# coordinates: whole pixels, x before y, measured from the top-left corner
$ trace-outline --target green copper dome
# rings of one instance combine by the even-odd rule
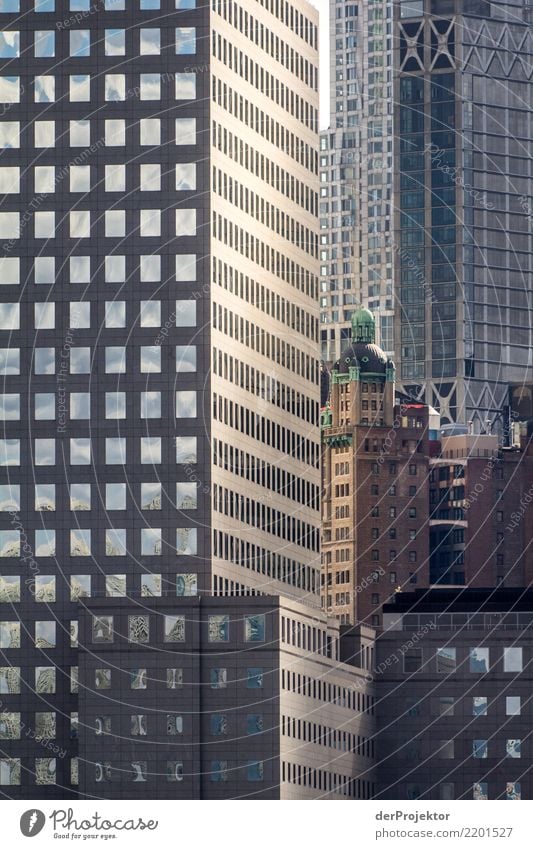
[[[356,343],[360,342],[370,344],[375,343],[376,331],[376,324],[373,314],[366,308],[360,307],[352,314],[352,341]]]

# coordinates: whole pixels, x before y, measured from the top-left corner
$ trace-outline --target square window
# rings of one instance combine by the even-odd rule
[[[210,683],[211,689],[225,689],[227,686],[227,669],[223,668],[212,668],[210,671]]]
[[[0,285],[19,285],[20,281],[20,262],[18,257],[2,257],[0,260]]]
[[[176,256],[176,281],[184,282],[187,281],[196,281],[196,254],[182,254]]]
[[[119,255],[110,255],[105,257],[105,281],[111,283],[124,282],[126,278],[126,257]]]
[[[45,257],[41,256],[35,258],[34,265],[34,281],[35,285],[52,285],[55,281],[55,257]]]
[[[197,463],[197,437],[176,437],[176,463],[181,464],[190,464]]]
[[[229,639],[229,615],[208,615],[208,642],[227,642]]]
[[[0,167],[0,194],[19,194],[20,190],[20,167]]]
[[[178,163],[175,167],[175,175],[176,179],[175,188],[179,191],[192,191],[196,190],[196,163]]]
[[[34,232],[35,238],[55,238],[55,212],[52,211],[34,212]]]
[[[87,598],[91,596],[91,575],[72,575],[70,579],[70,598],[72,602],[82,598]]]
[[[176,236],[196,236],[196,220],[197,214],[196,209],[178,209],[175,213]]]
[[[90,283],[90,256],[71,256],[69,260],[69,269],[70,283]]]
[[[506,783],[505,800],[521,800],[521,781],[511,781]],[[488,799],[488,796],[483,797]],[[485,783],[485,787],[487,786]]]
[[[88,347],[70,348],[70,374],[89,374],[91,370],[91,349]]]
[[[469,669],[471,673],[486,673],[489,669],[489,648],[472,648],[469,652]]]
[[[18,786],[20,783],[20,758],[0,758],[0,784],[5,785]]]
[[[178,528],[176,534],[176,554],[180,556],[183,555],[197,555],[197,528]]]
[[[176,100],[196,100],[196,73],[175,73],[175,94]]]
[[[20,602],[21,598],[20,591],[20,576],[16,576],[2,575],[2,585],[0,588],[0,603],[14,604]],[[5,510],[10,509],[4,505]]]
[[[34,146],[37,148],[44,148],[55,147],[55,121],[34,121]],[[13,147],[16,145],[8,145]],[[16,147],[20,146],[18,143]]]
[[[106,556],[126,556],[126,529],[108,528],[105,533],[105,552]]]
[[[86,29],[81,29],[79,30],[70,30],[69,34],[70,56],[73,57],[85,57],[90,56],[90,30]]]
[[[160,9],[160,0],[140,0],[140,10],[147,10]]]
[[[0,212],[0,238],[13,239],[18,239],[20,234],[20,214],[17,212]]]
[[[197,495],[198,491],[198,485],[194,482],[176,482],[176,508],[179,510],[195,510],[198,506],[198,499]]]
[[[6,121],[4,122],[0,122],[0,148],[6,149],[7,148],[20,148],[20,121]]]
[[[445,647],[445,648],[437,648],[436,658],[437,672],[443,674],[449,674],[455,671],[456,667],[456,649],[454,648]]]
[[[477,696],[472,698],[472,716],[486,716],[488,712],[488,701],[487,697],[481,696]]]
[[[144,74],[140,74],[140,101],[151,101],[160,100],[161,96],[161,76],[157,73],[146,73]]]
[[[159,146],[161,143],[161,120],[156,118],[143,118],[139,120],[140,136],[140,146]]]
[[[521,758],[521,739],[506,739],[506,757],[509,758],[515,758],[513,759]]]
[[[159,192],[161,189],[161,166],[158,164],[144,164],[140,166],[140,191],[155,191]]]
[[[90,74],[77,74],[69,76],[69,98],[71,102],[90,102]]]
[[[164,642],[185,642],[185,616],[181,615],[180,616],[166,615],[164,617]]]
[[[126,350],[125,346],[109,346],[105,348],[105,369],[106,373],[115,373],[119,374],[126,373]]]
[[[76,329],[83,329],[90,328],[91,323],[90,318],[90,314],[91,306],[90,302],[81,302],[76,301],[70,302],[69,317],[69,327]]]
[[[184,774],[183,762],[179,761],[166,761],[166,780],[170,782],[183,782]],[[159,0],[141,0],[141,4],[141,8],[147,8],[147,6],[142,4],[149,2],[159,2]]]
[[[195,597],[198,593],[198,586],[197,573],[185,573],[176,575],[176,597]]]
[[[162,534],[160,528],[141,528],[141,553],[145,556],[158,556],[162,554]]]
[[[56,78],[51,74],[44,74],[41,76],[35,77],[33,83],[33,98],[36,103],[54,103],[56,96]]]
[[[167,735],[178,735],[183,733],[183,720],[182,716],[177,715],[173,714],[167,714],[166,721]]]
[[[105,501],[106,510],[126,510],[126,483],[107,483],[105,491],[106,495],[106,503]]]
[[[105,146],[125,146],[125,120],[121,119],[109,119],[105,121]]]
[[[264,767],[262,761],[249,761],[246,768],[247,777],[247,781],[252,782],[263,781],[264,775]]]
[[[141,459],[141,464],[148,464],[150,465],[161,464],[161,437],[140,437]]]
[[[511,696],[506,698],[506,716],[517,716],[521,715],[521,696]]]
[[[56,621],[35,621],[35,646],[39,648],[54,648],[56,645]]]
[[[196,397],[197,393],[194,391],[182,390],[176,392],[176,418],[195,418],[197,414],[197,404]]]
[[[0,648],[5,649],[20,648],[21,644],[20,637],[21,628],[20,627],[20,622],[14,621],[0,621]]]
[[[473,757],[476,759],[484,759],[488,758],[488,741],[484,739],[480,739],[476,740],[473,740]]]
[[[161,597],[162,584],[161,575],[159,574],[150,573],[148,574],[141,575],[141,597]]]
[[[77,528],[70,531],[70,555],[73,557],[83,557],[90,556],[91,552],[91,530]]]
[[[56,578],[52,575],[35,575],[34,596],[36,602],[41,603],[50,603],[56,601]],[[55,531],[36,531],[36,548],[37,546],[37,532],[41,535],[39,543],[44,549],[43,556],[55,556]],[[53,535],[48,538],[41,536],[46,534]]]
[[[183,685],[184,676],[182,668],[167,668],[166,673],[166,683],[167,689],[180,689]]]
[[[18,511],[20,508],[20,485],[12,484],[2,484],[0,487],[0,511],[5,512],[9,512]],[[0,601],[4,601],[9,600],[10,596],[7,599],[2,597],[3,590],[0,587]],[[4,576],[4,582],[8,579]]]
[[[180,301],[176,301],[176,327],[196,327],[196,301],[192,300],[182,300]]]
[[[126,185],[126,178],[125,165],[117,164],[113,165],[105,165],[105,192],[121,192],[125,191]]]
[[[141,282],[156,282],[161,280],[161,257],[157,255],[144,255],[140,257],[140,278]]]
[[[16,348],[2,348],[0,351],[0,375],[5,377],[9,375],[15,375],[20,374],[20,349]]]
[[[126,392],[105,392],[105,415],[106,419],[126,419]]]
[[[126,217],[125,210],[109,210],[105,212],[105,237],[124,237],[126,233]]]
[[[9,303],[5,302],[0,304],[0,330],[17,330],[20,326],[20,305],[17,303]]]
[[[228,731],[228,720],[226,715],[222,714],[212,714],[210,718],[210,731],[212,736],[223,736],[227,735]]]
[[[55,193],[55,166],[36,166],[34,169],[34,187],[36,193]]]
[[[141,392],[141,396],[140,415],[141,419],[161,418],[161,392],[151,391]]]
[[[106,74],[104,80],[104,86],[105,100],[113,102],[122,101],[126,100],[126,93],[125,74]]]
[[[112,328],[121,328],[125,327],[126,321],[126,305],[124,301],[105,301],[105,327],[109,329]]]
[[[161,373],[161,346],[141,346],[140,351],[140,369],[141,373]]]
[[[181,373],[185,373],[196,372],[196,346],[187,345],[185,346],[176,346],[176,372]]]
[[[257,614],[255,615],[249,615],[244,617],[244,637],[246,642],[261,642],[265,640],[265,614]]]
[[[95,671],[95,689],[101,690],[110,689],[111,687],[111,668],[96,668]]]
[[[82,437],[70,438],[70,465],[90,465],[91,459],[91,451],[90,438]]]
[[[179,27],[175,29],[176,49],[176,55],[194,55],[196,52],[196,29],[193,27]]]
[[[512,647],[503,649],[504,672],[522,672],[523,668],[522,651],[522,647]]]
[[[262,689],[264,681],[263,668],[253,667],[247,669],[247,689]]]
[[[106,575],[106,597],[125,597],[127,588],[126,578],[126,574],[113,574],[109,575]]]
[[[51,466],[55,465],[55,439],[35,439],[35,450],[34,452],[35,464],[39,466]],[[14,441],[18,443],[18,440]]]
[[[72,120],[69,122],[70,140],[70,147],[86,147],[90,145],[90,120]]]
[[[148,727],[147,716],[144,714],[136,714],[130,716],[130,730],[131,736],[146,736],[148,732]]]
[[[86,511],[91,509],[91,483],[72,483],[70,486],[70,511]]]
[[[99,616],[93,615],[92,620],[92,638],[93,642],[101,642],[106,643],[113,642],[114,638],[114,617],[111,615],[101,615]]]
[[[55,57],[55,32],[52,30],[48,30],[42,31],[36,30],[34,38],[34,56],[38,58],[51,57]]]
[[[125,35],[125,29],[105,29],[104,47],[106,56],[122,56],[126,54]]]
[[[160,55],[161,41],[160,28],[141,28],[139,32],[140,34],[140,44],[139,51],[141,55]]]
[[[106,437],[106,464],[116,465],[114,464],[124,465],[126,462],[126,439],[123,437]]]
[[[6,666],[2,666],[0,669],[0,694],[20,694],[20,667]]]
[[[140,301],[140,323],[141,327],[160,327],[161,323],[161,306],[160,301],[155,301],[149,300],[149,301]]]
[[[143,237],[152,237],[161,235],[161,210],[148,209],[150,210],[140,210],[140,235]]]
[[[20,420],[20,395],[17,393],[0,393],[0,421]]]
[[[34,348],[34,368],[35,374],[48,374],[52,375],[55,374],[55,348]]]
[[[196,118],[179,118],[175,120],[175,127],[176,145],[196,145]]]
[[[91,189],[91,171],[90,166],[74,166],[70,165],[70,192],[89,192]]]
[[[141,510],[161,510],[161,484],[157,482],[151,483],[141,483]]]
[[[50,302],[46,302],[44,303],[37,303],[33,305],[34,317],[35,330],[53,330],[56,325],[55,312],[55,304]]]
[[[20,32],[17,30],[9,30],[5,29],[0,32],[0,59],[20,59]]]

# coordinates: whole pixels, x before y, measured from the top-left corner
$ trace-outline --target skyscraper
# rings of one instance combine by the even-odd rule
[[[194,0],[36,0],[30,11],[20,10],[18,0],[1,0],[1,208],[0,216],[2,305],[0,309],[2,396],[0,560],[0,694],[9,721],[1,725],[0,785],[8,795],[51,797],[76,792],[77,604],[90,596],[171,597],[203,594],[281,592],[318,603],[318,423],[317,210],[317,13],[305,1],[197,4]],[[42,740],[58,746],[62,756],[49,752]]]
[[[337,359],[350,339],[350,322],[353,306],[362,303],[377,315],[377,341],[386,352],[393,353],[394,304],[393,300],[392,189],[393,146],[392,141],[392,0],[373,0],[354,2],[330,0],[330,127],[321,133],[320,148],[321,317],[321,357],[328,362]]]
[[[530,115],[532,90],[528,60],[533,50],[530,27],[531,7],[527,0],[493,4],[480,0],[399,0],[393,3],[331,3],[334,46],[332,62],[332,128],[322,139],[324,161],[321,224],[326,241],[322,262],[322,357],[332,360],[339,355],[349,315],[332,308],[340,285],[336,256],[350,240],[361,265],[351,270],[356,300],[380,315],[388,314],[386,298],[394,298],[394,348],[400,386],[439,410],[443,422],[472,420],[475,433],[491,427],[504,434],[509,424],[508,386],[532,382],[530,278],[533,249],[530,232],[532,183],[528,163],[531,151]],[[354,224],[338,230],[340,203],[326,187],[327,183],[346,202],[353,189]],[[353,139],[338,129],[351,122]],[[355,172],[352,165],[349,145],[355,146]],[[383,21],[379,38],[374,29]],[[372,103],[373,93],[382,103]]]

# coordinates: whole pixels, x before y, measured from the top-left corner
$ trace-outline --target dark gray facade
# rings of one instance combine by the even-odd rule
[[[400,594],[395,603],[384,607],[384,631],[376,642],[377,723],[377,749],[379,768],[378,799],[532,799],[531,765],[533,622],[533,597],[530,590],[468,590],[442,589]]]
[[[159,598],[136,607],[126,600],[94,600],[80,619],[80,692],[79,697],[80,795],[92,798],[261,799],[321,798],[342,799],[370,798],[375,789],[374,728],[374,690],[368,671],[338,661],[338,626],[321,613],[286,599],[265,596],[261,598],[219,599],[182,599],[178,605]],[[364,628],[357,641],[357,661],[370,663],[373,632]]]
[[[0,369],[3,384],[0,399],[0,695],[4,720],[0,728],[0,793],[19,798],[67,797],[77,792],[78,603],[90,598],[173,599],[212,593],[223,595],[287,591],[318,605],[318,413],[316,192],[312,186],[317,170],[317,12],[304,2],[242,5],[176,0],[41,0],[27,9],[17,0],[1,0],[0,5]]]

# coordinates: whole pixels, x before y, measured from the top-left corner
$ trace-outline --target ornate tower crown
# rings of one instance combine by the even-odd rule
[[[375,343],[376,327],[374,316],[369,310],[363,307],[359,307],[352,315],[352,339],[353,343]]]

